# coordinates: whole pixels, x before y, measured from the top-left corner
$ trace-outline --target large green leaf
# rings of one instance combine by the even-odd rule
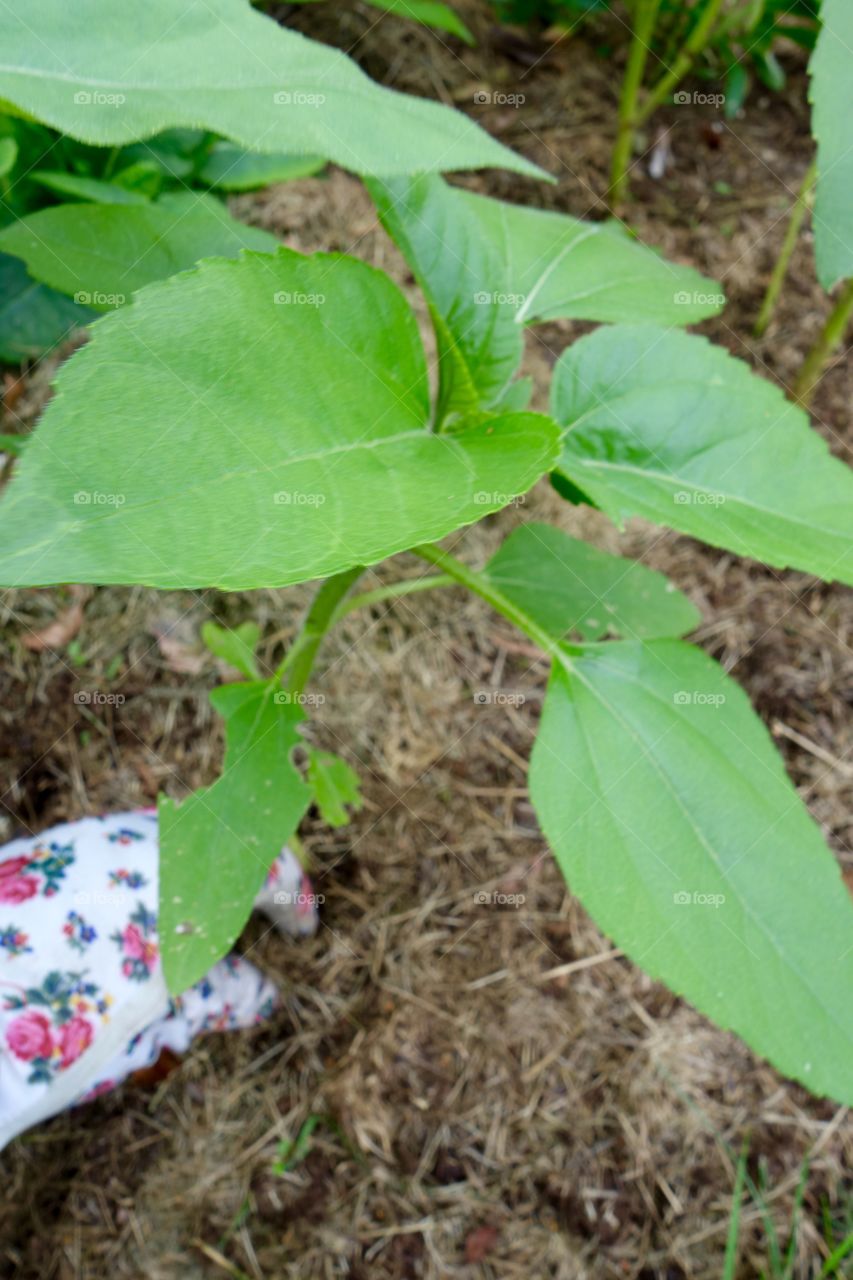
[[[508,537],[486,567],[486,575],[517,606],[556,639],[563,639],[571,632],[578,632],[583,640],[596,640],[610,632],[634,639],[680,636],[695,628],[702,618],[691,602],[661,574],[638,563],[602,551],[585,542],[573,538],[550,525],[531,522],[520,526]]]
[[[387,90],[371,82],[346,55],[285,30],[250,7],[248,0],[150,0],[143,4],[117,4],[110,0],[30,0],[26,7],[0,5],[0,97],[74,138],[101,145],[131,142],[174,126],[203,127],[258,151],[318,154],[356,172],[380,174],[497,166],[542,176],[538,169],[490,138],[474,122],[444,106]]]
[[[0,361],[15,363],[40,356],[69,337],[74,330],[86,326],[96,315],[90,309],[76,304],[64,295],[38,283],[29,276],[23,263],[17,258],[0,252]]]
[[[810,429],[806,415],[769,382],[753,375],[747,366],[698,336],[641,326],[619,326],[596,331],[577,342],[560,359],[552,386],[553,415],[569,429],[558,470],[616,521],[637,515],[780,568],[790,567],[853,583],[853,471],[831,456],[822,438]]]
[[[234,220],[216,197],[183,192],[163,196],[157,203],[127,204],[90,204],[70,203],[46,208],[0,230],[0,250],[23,258],[32,277],[98,310],[109,310],[130,300],[131,294],[145,285],[191,267],[202,258],[212,256],[235,257],[243,248],[272,253],[279,242],[269,233]]]
[[[372,562],[475,521],[528,489],[558,459],[560,434],[554,422],[536,414],[510,414],[473,420],[451,434],[431,434],[426,363],[414,315],[399,290],[386,276],[360,262],[336,254],[306,257],[282,248],[275,256],[248,254],[239,261],[216,260],[142,291],[132,304],[97,322],[90,342],[62,368],[52,402],[0,505],[0,580],[15,585],[69,581],[143,583],[164,587],[216,585],[229,589],[284,585]]]
[[[818,175],[814,214],[815,245],[818,276],[823,286],[829,290],[840,280],[853,276],[853,157],[848,130],[853,110],[853,4],[848,0],[821,0],[822,27],[810,66],[813,133],[818,143]]]
[[[161,795],[158,809],[160,849],[160,932],[165,975],[170,991],[179,994],[203,977],[212,964],[229,950],[249,915],[257,893],[279,851],[294,832],[311,799],[311,791],[289,758],[294,748],[302,742],[297,728],[303,718],[300,707],[275,691],[271,681],[227,686],[210,695],[215,707],[226,719],[227,750],[222,775],[211,787],[198,790],[179,804]]]
[[[370,184],[387,228],[436,292],[449,293],[472,243],[479,240],[484,250],[460,279],[459,306],[469,298],[469,274],[478,272],[479,260],[488,268],[474,286],[484,307],[488,297],[500,299],[514,311],[517,324],[529,324],[565,317],[605,322],[642,321],[679,325],[692,324],[719,311],[725,299],[720,286],[688,267],[671,263],[634,239],[617,223],[590,223],[562,214],[508,203],[448,185],[440,177],[422,177],[410,181],[402,179]],[[491,263],[496,255],[501,275],[493,276]]]
[[[810,1089],[853,1104],[853,945],[853,908],[838,867],[789,782],[769,737],[742,692],[708,656],[680,641],[612,642],[571,662],[557,658],[531,763],[531,798],[570,887],[608,935],[638,963]]]

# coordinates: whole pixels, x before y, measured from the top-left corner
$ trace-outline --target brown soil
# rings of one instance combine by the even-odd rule
[[[420,595],[348,620],[329,642],[314,739],[346,755],[364,777],[367,805],[351,826],[333,834],[311,819],[303,830],[326,901],[318,939],[288,944],[253,920],[241,946],[282,985],[284,1009],[265,1030],[206,1039],[152,1092],[132,1087],[34,1130],[1,1156],[6,1195],[0,1205],[0,1275],[21,1277],[348,1277],[352,1280],[623,1277],[710,1280],[721,1274],[737,1150],[748,1136],[752,1177],[766,1173],[770,1209],[784,1243],[803,1159],[810,1162],[794,1275],[812,1276],[826,1256],[825,1219],[840,1237],[853,1226],[852,1129],[843,1109],[808,1096],[616,954],[567,891],[537,829],[526,791],[526,767],[545,680],[545,665],[479,602],[459,594]],[[78,649],[31,654],[19,642],[68,603],[63,591],[8,592],[0,605],[4,837],[82,813],[149,803],[160,787],[178,795],[215,777],[222,742],[205,693],[217,681],[213,661],[195,677],[173,674],[151,635],[158,622],[179,618],[191,639],[206,618],[259,621],[270,663],[293,632],[309,589],[236,595],[100,589],[87,604]],[[460,554],[478,564],[515,522],[536,515],[664,570],[703,610],[699,640],[747,689],[776,738],[799,790],[847,869],[853,869],[851,806],[852,596],[801,574],[777,573],[637,522],[622,537],[596,512],[568,507],[541,483],[524,507],[489,519],[459,540]],[[789,53],[790,87],[782,97],[751,99],[744,117],[726,125],[710,107],[663,110],[647,143],[669,128],[670,169],[655,183],[639,160],[629,221],[643,239],[725,283],[730,305],[703,329],[770,377],[789,382],[829,307],[814,278],[809,235],[803,237],[777,319],[760,343],[749,334],[810,150],[802,68]],[[360,7],[308,6],[292,19],[305,30],[350,49],[379,80],[469,107],[479,86],[525,93],[520,109],[471,108],[485,126],[556,175],[549,189],[500,173],[468,179],[493,193],[600,218],[623,42],[607,57],[579,37],[563,41],[532,69],[516,61],[521,47],[495,37],[482,3],[459,4],[481,42],[471,51]],[[347,249],[411,283],[356,180],[338,172],[237,201],[238,210],[301,249]],[[814,399],[814,421],[839,456],[850,456],[850,364],[840,356]],[[578,327],[557,322],[532,336],[527,360],[543,396],[551,364]],[[743,1213],[741,1277],[767,1271],[767,1234],[753,1199]],[[279,1140],[294,1138],[309,1115],[321,1115],[306,1158],[283,1176],[272,1171]],[[470,689],[489,682],[525,691],[523,707],[475,707]],[[47,370],[31,377],[15,412],[30,421],[46,396]],[[127,698],[120,707],[83,709],[72,700],[77,688],[109,690]],[[498,911],[475,902],[479,888],[525,894],[524,906]]]

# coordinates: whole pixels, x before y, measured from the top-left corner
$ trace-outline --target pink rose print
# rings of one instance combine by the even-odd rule
[[[128,924],[123,931],[122,937],[123,949],[128,956],[134,959],[142,959],[145,948],[145,942],[142,933],[136,924]]]
[[[30,859],[24,856],[20,856],[0,862],[0,879],[7,877],[15,876],[27,866],[29,865]]]
[[[71,1020],[61,1026],[58,1035],[58,1041],[61,1052],[60,1069],[66,1068],[79,1058],[92,1041],[94,1034],[92,1024],[79,1015],[75,1015]]]
[[[6,1039],[12,1053],[22,1061],[30,1061],[36,1058],[46,1058],[50,1056],[53,1048],[50,1022],[44,1014],[34,1011],[30,1011],[23,1014],[10,1023],[6,1032]]]
[[[38,891],[39,883],[38,879],[32,876],[19,876],[5,875],[0,878],[0,902],[8,904],[20,904],[35,896]]]

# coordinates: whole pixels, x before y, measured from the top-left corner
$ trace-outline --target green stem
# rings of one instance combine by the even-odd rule
[[[617,136],[612,157],[609,202],[613,208],[624,198],[627,186],[629,170],[634,148],[634,140],[638,114],[638,97],[661,0],[638,0],[636,13],[633,22],[632,40],[620,95]]]
[[[644,123],[668,97],[689,71],[696,57],[707,44],[725,0],[709,0],[702,15],[683,45],[672,68],[653,86],[643,104],[638,111],[635,123],[639,125]]]
[[[821,378],[828,359],[843,339],[853,312],[853,277],[844,283],[837,302],[829,316],[819,338],[805,358],[793,388],[794,395],[804,407],[808,407],[815,389]]]
[[[470,569],[461,561],[433,544],[425,544],[411,549],[412,553],[441,569],[443,573],[479,596],[520,630],[548,655],[553,657],[583,653],[582,649],[556,640],[510,600],[483,574]]]
[[[440,574],[396,582],[345,599],[338,605],[330,625],[334,625],[345,616],[361,608],[392,599],[417,592],[456,585],[455,580],[448,575]]]
[[[755,337],[762,337],[771,319],[789,268],[790,260],[797,243],[802,224],[809,207],[809,199],[817,177],[817,163],[814,159],[806,173],[792,209],[782,247],[769,282],[754,329]]]
[[[301,693],[309,678],[319,649],[327,632],[333,624],[338,606],[352,585],[364,570],[364,566],[357,566],[330,577],[323,582],[316,594],[298,634],[277,671],[275,679],[280,681],[286,674],[288,689],[294,693]]]

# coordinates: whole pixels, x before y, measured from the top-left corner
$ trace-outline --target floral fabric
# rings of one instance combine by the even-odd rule
[[[276,1003],[276,988],[247,961],[228,955],[180,999],[170,999],[162,976],[157,929],[159,851],[156,813],[146,811],[83,819],[0,848],[0,1148],[25,1127],[67,1106],[113,1087],[133,1071],[156,1060],[162,1047],[181,1053],[203,1031],[249,1026],[269,1015]],[[317,922],[310,889],[293,854],[285,848],[271,869],[257,904],[291,934],[313,932]]]

